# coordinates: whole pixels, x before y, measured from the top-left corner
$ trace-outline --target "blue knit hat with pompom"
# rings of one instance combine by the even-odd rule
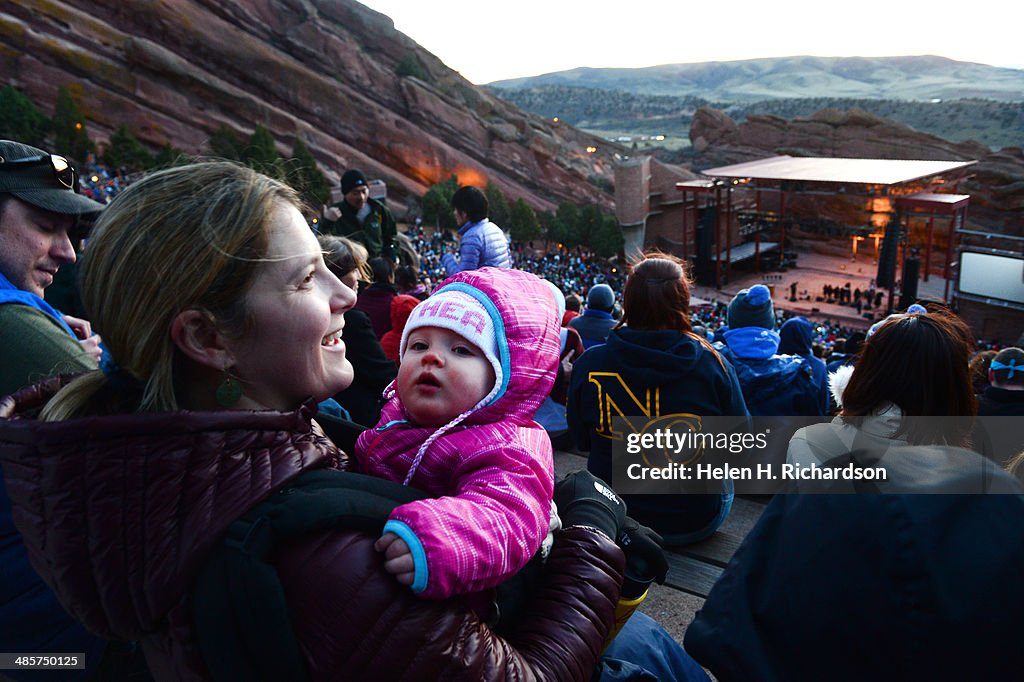
[[[728,307],[727,320],[730,329],[734,329],[746,327],[755,327],[773,330],[776,322],[770,290],[764,284],[757,284],[750,288],[742,290],[733,298]]]

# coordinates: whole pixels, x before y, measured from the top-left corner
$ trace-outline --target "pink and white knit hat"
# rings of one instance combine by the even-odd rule
[[[404,329],[400,345],[400,360],[404,358],[409,335],[417,328],[429,326],[447,329],[457,333],[479,349],[494,368],[496,381],[491,391],[476,407],[487,404],[493,396],[494,392],[502,385],[503,377],[494,322],[483,305],[471,296],[460,291],[444,290],[431,296],[414,308]]]
[[[490,403],[500,390],[504,379],[500,360],[497,336],[494,322],[482,304],[470,295],[460,291],[447,289],[434,294],[414,308],[404,329],[400,345],[400,360],[404,358],[409,336],[417,328],[430,326],[444,328],[455,332],[480,349],[495,371],[495,382],[489,393],[470,409],[458,415],[447,424],[434,431],[419,448],[402,485],[409,485],[425,454],[433,442],[443,434],[456,426],[478,409]]]

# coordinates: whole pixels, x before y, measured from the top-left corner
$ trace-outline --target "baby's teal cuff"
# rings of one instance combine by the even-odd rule
[[[384,533],[392,532],[404,541],[408,546],[414,561],[414,578],[411,588],[414,593],[421,593],[426,589],[428,580],[428,569],[425,551],[421,542],[409,526],[403,522],[394,520],[388,520],[383,530]]]

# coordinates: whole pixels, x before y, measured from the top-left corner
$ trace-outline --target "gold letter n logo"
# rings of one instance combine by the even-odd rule
[[[596,431],[603,437],[618,440],[624,438],[622,433],[614,431],[612,421],[614,416],[630,416],[635,417],[643,415],[649,418],[660,416],[660,387],[645,389],[643,401],[629,388],[618,373],[610,372],[590,372],[587,379],[597,387],[597,396],[599,408],[599,420]]]

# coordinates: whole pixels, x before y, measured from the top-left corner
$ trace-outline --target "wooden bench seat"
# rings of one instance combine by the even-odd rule
[[[706,597],[714,583],[766,506],[763,501],[736,497],[729,516],[719,529],[710,537],[696,544],[671,549],[667,553],[670,567],[666,585],[700,597]]]

